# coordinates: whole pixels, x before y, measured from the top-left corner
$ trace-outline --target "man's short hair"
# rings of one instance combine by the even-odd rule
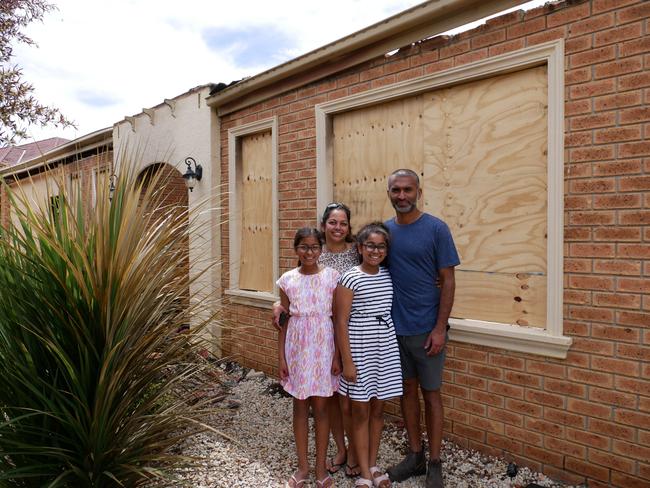
[[[418,189],[420,186],[420,182],[419,175],[414,171],[410,169],[402,168],[394,171],[389,176],[387,181],[388,189],[390,188],[392,181],[395,177],[400,177],[404,176],[407,177],[411,177],[415,179],[417,187]]]

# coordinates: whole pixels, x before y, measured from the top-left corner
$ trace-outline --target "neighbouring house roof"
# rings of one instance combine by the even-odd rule
[[[526,2],[526,0],[429,0],[347,36],[251,77],[242,80],[221,90],[207,98],[207,104],[218,109],[218,115],[224,115],[290,90],[415,42],[428,38]]]
[[[54,147],[50,147],[49,151],[45,152],[34,153],[32,159],[22,158],[21,161],[10,166],[0,166],[0,176],[5,177],[30,171],[79,153],[85,151],[97,149],[104,147],[112,147],[112,127],[108,127],[91,133],[70,141],[62,139],[63,143]]]
[[[69,141],[68,139],[56,137],[46,139],[25,144],[0,148],[0,167],[4,167],[13,166],[40,156]]]

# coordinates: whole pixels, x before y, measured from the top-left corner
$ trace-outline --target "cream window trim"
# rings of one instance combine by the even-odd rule
[[[547,223],[548,227],[547,274],[547,321],[545,329],[538,329],[471,320],[451,320],[452,326],[451,337],[459,341],[554,357],[564,358],[572,342],[571,338],[563,335],[563,178],[564,156],[564,40],[560,39],[485,59],[437,73],[397,83],[315,106],[317,165],[317,208],[322,208],[333,199],[333,164],[331,148],[332,120],[335,114],[414,95],[423,92],[537,66],[547,65],[548,87],[548,124]]]
[[[235,127],[228,130],[229,222],[229,255],[230,281],[228,289],[225,293],[233,297],[234,301],[241,303],[238,299],[246,300],[246,304],[251,304],[255,306],[263,306],[269,300],[276,301],[277,287],[275,283],[279,276],[279,238],[278,215],[278,169],[277,165],[278,141],[278,121],[276,116]],[[238,178],[239,139],[245,136],[269,130],[271,130],[272,158],[272,202],[273,254],[270,258],[273,262],[274,293],[239,290],[239,272],[241,248],[241,196],[237,187]]]

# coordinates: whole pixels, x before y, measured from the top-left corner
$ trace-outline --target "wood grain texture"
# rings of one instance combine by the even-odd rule
[[[239,289],[271,292],[273,288],[273,257],[272,206],[272,146],[271,131],[264,132],[242,137],[241,146],[241,185],[242,207],[241,242],[239,285]]]
[[[412,97],[336,115],[333,121],[333,154],[334,198],[351,206],[354,230],[370,220],[385,219],[395,215],[386,194],[387,177],[395,168],[408,167],[422,174],[423,199],[420,208],[443,219],[450,227],[463,262],[458,269],[458,284],[453,317],[543,327],[546,321],[547,217],[547,69],[542,66],[433,91]]]

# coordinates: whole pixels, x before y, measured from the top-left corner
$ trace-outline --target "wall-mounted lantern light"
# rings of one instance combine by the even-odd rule
[[[112,201],[113,198],[115,193],[117,177],[114,173],[109,176],[109,201],[113,202]]]
[[[191,157],[187,157],[185,160],[185,164],[187,165],[187,170],[183,177],[185,180],[186,185],[191,193],[197,181],[200,181],[202,177],[202,166],[199,164],[197,164],[195,159]],[[192,164],[194,165],[194,169],[192,169]]]

